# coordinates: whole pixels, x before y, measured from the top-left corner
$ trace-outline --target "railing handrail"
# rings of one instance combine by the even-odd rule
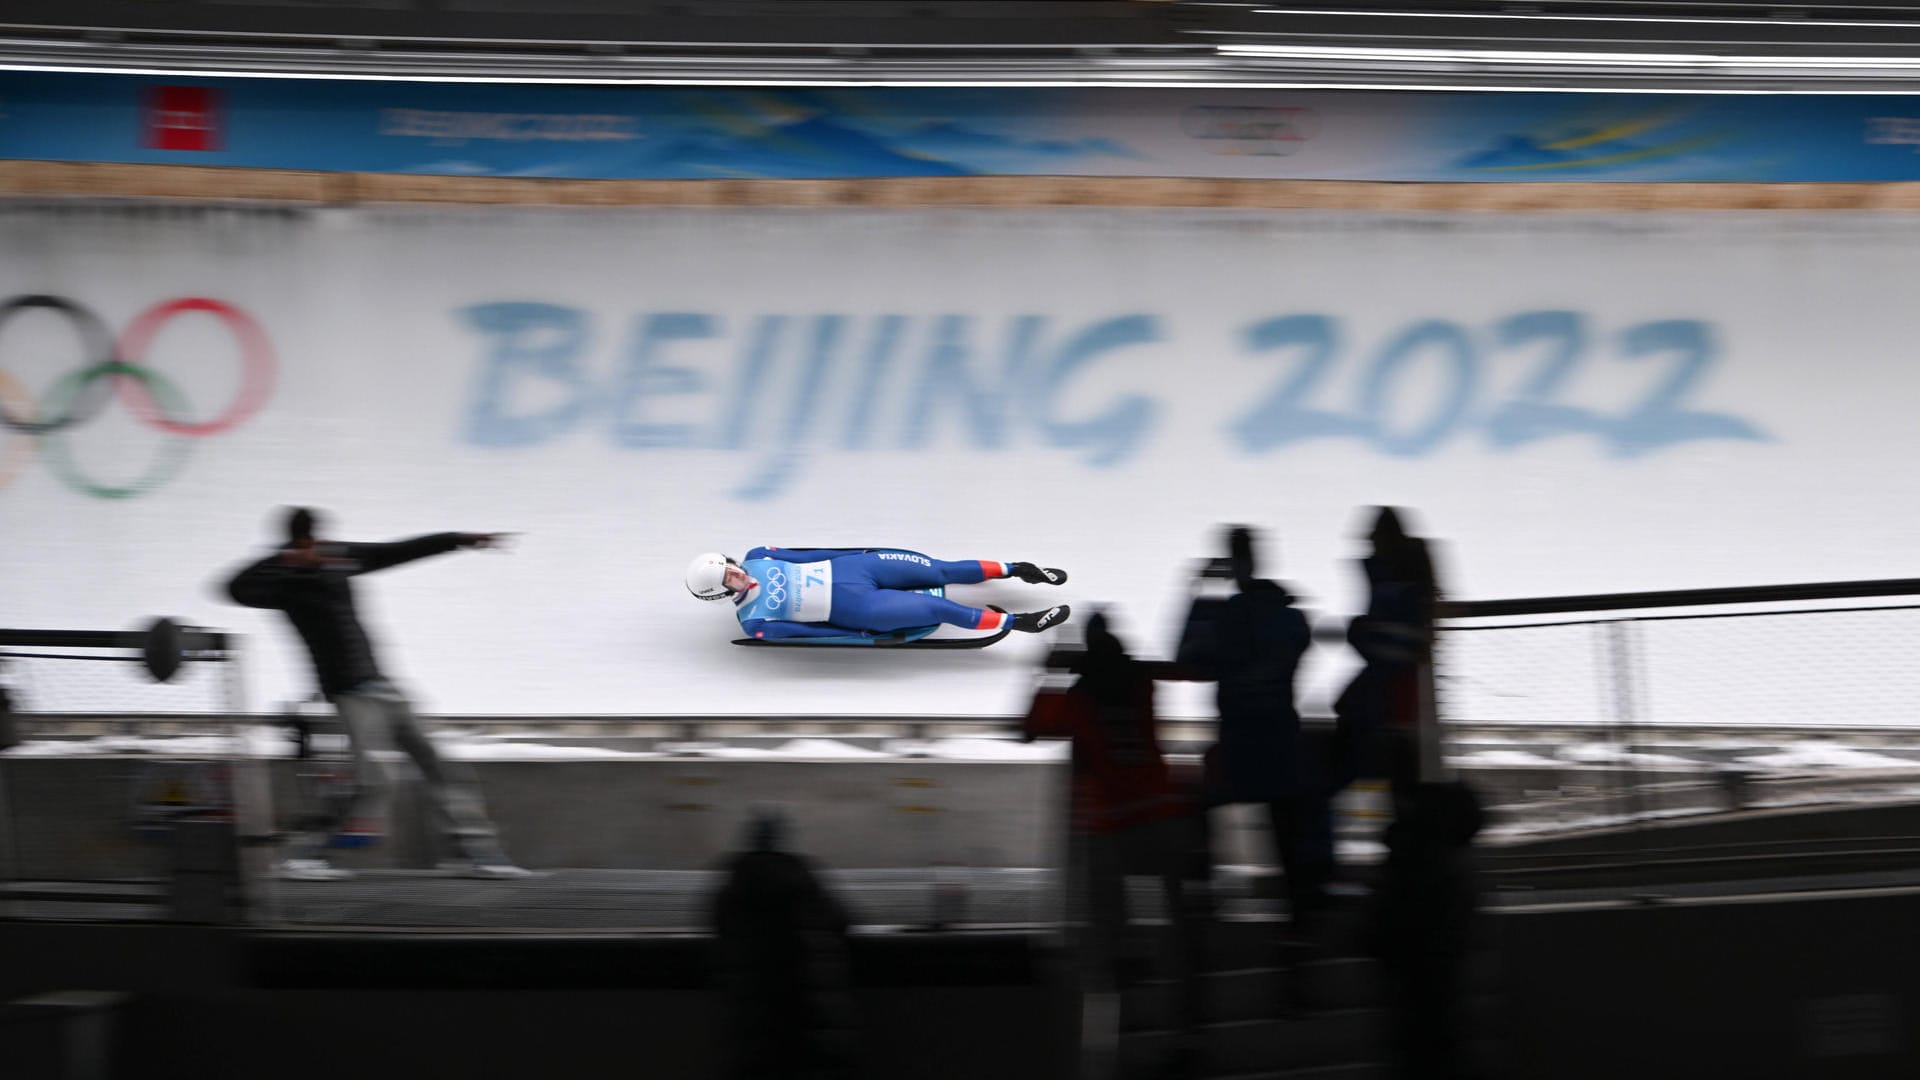
[[[144,630],[97,631],[83,630],[0,628],[0,647],[90,648],[142,650],[148,639],[148,632]],[[191,627],[182,627],[180,637],[182,649],[195,652],[229,652],[231,635],[225,632]]]
[[[1465,601],[1442,601],[1436,608],[1437,618],[1452,619],[1738,604],[1792,602],[1881,596],[1920,596],[1920,578],[1711,588]]]

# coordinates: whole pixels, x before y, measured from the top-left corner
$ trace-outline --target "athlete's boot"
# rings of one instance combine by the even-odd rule
[[[1030,633],[1040,633],[1065,623],[1070,616],[1071,610],[1069,605],[1058,605],[1042,611],[1013,615],[1011,627],[1015,630]]]
[[[488,839],[472,839],[460,843],[462,858],[455,862],[443,864],[441,869],[471,878],[501,880],[513,880],[534,877],[535,873],[513,863],[495,841]]]
[[[1055,568],[1044,568],[1030,562],[1016,562],[1008,565],[1009,576],[1017,577],[1026,583],[1035,584],[1064,585],[1068,579],[1067,571]]]
[[[328,881],[349,879],[354,876],[351,870],[334,867],[321,857],[306,858],[288,858],[276,863],[275,874],[283,880],[298,881]]]

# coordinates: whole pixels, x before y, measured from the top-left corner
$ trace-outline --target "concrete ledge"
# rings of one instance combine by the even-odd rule
[[[0,990],[21,994],[86,978],[84,985],[118,987],[133,994],[117,1053],[142,1080],[262,1077],[290,1080],[394,1077],[719,1076],[726,1036],[712,994],[700,985],[707,969],[691,944],[633,942],[602,936],[560,941],[398,940],[399,935],[319,935],[263,936],[160,925],[145,927],[0,922]],[[1068,1011],[1042,951],[1012,939],[947,942],[928,936],[853,946],[858,1035],[866,1076],[1022,1080],[1066,1076],[1070,1064]],[[0,1076],[68,1076],[29,1070],[17,1042],[0,1038]]]
[[[793,823],[792,843],[826,866],[843,869],[935,866],[1030,867],[1057,865],[1062,842],[1065,766],[1056,762],[905,760],[838,761],[635,758],[610,760],[475,761],[487,805],[510,855],[531,868],[700,870],[710,868],[723,853],[737,849],[748,808],[765,802],[783,806]],[[164,837],[144,840],[135,832],[132,814],[144,767],[163,759],[99,756],[80,758],[17,758],[4,762],[13,813],[8,825],[15,839],[15,877],[20,880],[112,880],[162,877],[170,866]],[[353,868],[432,867],[440,856],[414,785],[400,791],[384,843],[340,852],[339,863]],[[291,821],[296,803],[293,761],[269,761],[276,821]]]
[[[711,940],[703,936],[482,935],[353,932],[253,934],[244,941],[244,969],[250,984],[273,989],[590,989],[594,988],[699,989],[709,986],[713,963]],[[849,976],[856,987],[1038,986],[1050,977],[1048,946],[1040,935],[1008,932],[956,932],[939,934],[857,935],[848,943]]]
[[[132,1001],[132,995],[118,991],[69,990],[40,993],[0,1005],[0,1046],[4,1047],[7,1075],[48,1080],[105,1080],[114,1073],[116,1041],[116,1015]]]
[[[573,206],[889,208],[966,207],[1017,208],[1082,206],[1103,207],[1495,212],[1506,213],[1737,210],[1840,211],[1920,211],[1920,183],[1657,183],[1554,182],[1422,183],[1146,177],[1004,176],[823,179],[614,180],[378,174],[173,165],[0,160],[0,196],[72,196],[221,201],[254,200],[307,204],[406,203]]]

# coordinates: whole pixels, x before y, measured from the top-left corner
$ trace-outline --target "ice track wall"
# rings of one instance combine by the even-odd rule
[[[0,298],[19,298],[0,325],[1,622],[119,628],[161,612],[251,633],[250,704],[266,708],[305,687],[288,635],[266,615],[223,603],[220,575],[262,548],[274,507],[300,502],[330,508],[347,539],[443,530],[524,530],[514,555],[455,554],[367,580],[364,607],[391,667],[432,711],[474,713],[994,714],[1020,710],[1040,643],[1026,638],[977,654],[907,656],[732,649],[729,614],[686,596],[679,574],[694,552],[764,545],[901,545],[947,558],[1036,559],[1074,572],[1063,591],[1000,583],[956,592],[1018,610],[1057,600],[1109,605],[1142,652],[1169,648],[1192,559],[1211,550],[1219,521],[1266,525],[1277,568],[1323,616],[1354,610],[1356,508],[1383,500],[1419,507],[1419,526],[1443,539],[1450,592],[1471,597],[1914,575],[1915,391],[1906,353],[1920,321],[1908,294],[1920,268],[1920,220],[1900,215],[1501,216],[1202,211],[908,211],[405,209],[240,210],[16,204],[0,212]]]

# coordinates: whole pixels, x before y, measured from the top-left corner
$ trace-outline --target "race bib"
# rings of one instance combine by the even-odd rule
[[[760,584],[751,601],[739,614],[743,621],[756,618],[785,621],[823,623],[832,621],[832,569],[831,562],[793,563],[770,559],[748,561],[744,567]]]

